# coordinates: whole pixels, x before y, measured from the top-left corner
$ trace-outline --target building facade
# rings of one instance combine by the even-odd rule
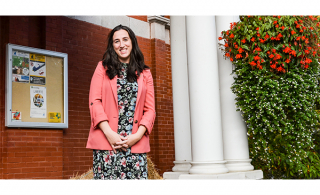
[[[37,16],[0,16],[1,31],[0,40],[0,138],[0,179],[67,179],[77,174],[81,174],[89,170],[92,166],[92,151],[85,148],[90,126],[90,117],[88,105],[88,97],[91,78],[98,62],[101,60],[106,48],[107,35],[114,27],[120,24],[130,26],[137,36],[139,45],[144,55],[146,64],[150,66],[154,80],[157,115],[153,131],[150,137],[151,151],[148,155],[156,166],[160,174],[166,171],[172,171],[174,156],[173,108],[172,101],[170,39],[169,34],[170,22],[169,17],[154,16]],[[5,103],[6,63],[6,47],[8,43],[60,52],[68,54],[68,101],[69,127],[65,129],[13,128],[5,127]]]
[[[154,81],[157,116],[150,139],[151,151],[148,155],[164,179],[259,179],[263,177],[261,170],[254,170],[250,162],[245,124],[239,112],[236,112],[234,101],[235,97],[230,88],[233,81],[231,63],[225,60],[219,50],[217,41],[221,31],[228,29],[230,23],[238,20],[238,16],[81,16],[1,16],[0,21],[1,30],[0,41],[0,100],[0,179],[67,179],[78,173],[82,174],[92,167],[92,151],[85,148],[90,126],[90,118],[88,106],[88,96],[91,77],[106,48],[107,35],[114,27],[120,24],[130,27],[137,36],[139,45],[144,55],[146,64],[150,66]],[[6,47],[8,43],[60,52],[68,54],[68,101],[69,127],[65,129],[9,128],[5,126],[5,119]]]

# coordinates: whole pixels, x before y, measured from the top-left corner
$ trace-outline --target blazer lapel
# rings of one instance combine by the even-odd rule
[[[117,90],[117,77],[118,79],[117,74],[112,80],[108,80],[110,81],[110,83],[112,90],[113,94],[116,104],[117,105],[118,105]]]
[[[138,103],[141,96],[142,91],[143,87],[143,83],[144,85],[143,81],[143,77],[144,77],[142,72],[141,71],[140,75],[137,80],[138,86],[138,90],[137,101],[136,102]]]

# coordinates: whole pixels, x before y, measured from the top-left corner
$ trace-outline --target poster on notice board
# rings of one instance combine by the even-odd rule
[[[46,118],[46,111],[47,113],[46,104],[46,87],[34,86],[30,86],[30,98],[31,102],[30,117],[33,118]]]
[[[18,51],[12,51],[12,82],[18,82],[25,83],[29,83],[29,53],[22,52]]]
[[[45,55],[36,54],[30,53],[30,83],[32,84],[36,84],[45,85],[46,83],[46,68]]]

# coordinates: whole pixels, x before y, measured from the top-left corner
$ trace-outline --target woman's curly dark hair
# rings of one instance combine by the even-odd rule
[[[126,26],[118,25],[109,33],[108,38],[108,43],[107,48],[103,56],[102,63],[105,68],[107,67],[107,71],[106,72],[109,78],[112,79],[117,75],[119,78],[121,69],[121,63],[118,58],[118,56],[113,47],[113,36],[115,32],[120,30],[122,29],[127,31],[131,40],[132,44],[132,49],[130,55],[130,61],[128,65],[127,76],[128,82],[132,82],[136,81],[141,72],[145,69],[149,69],[149,68],[144,62],[144,57],[138,45],[137,39],[134,33],[130,28]],[[136,73],[137,70],[137,75]]]

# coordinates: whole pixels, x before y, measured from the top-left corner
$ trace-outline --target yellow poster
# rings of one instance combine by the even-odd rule
[[[30,60],[40,62],[45,62],[45,55],[35,54],[30,53]]]
[[[59,112],[49,112],[49,122],[52,123],[61,123],[61,113]]]

